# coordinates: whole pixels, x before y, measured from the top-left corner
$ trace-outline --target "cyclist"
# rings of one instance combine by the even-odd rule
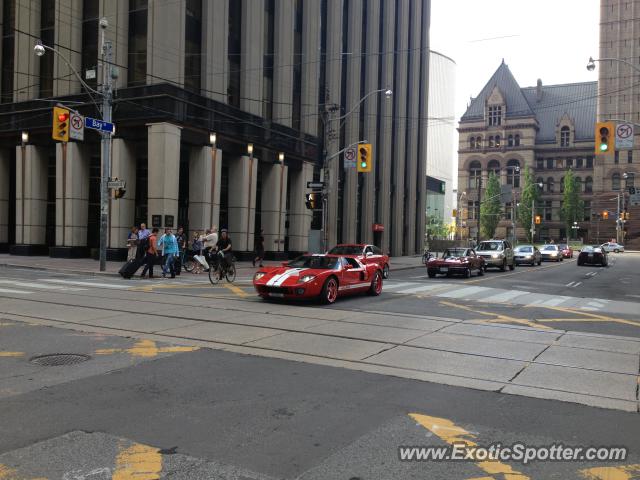
[[[233,255],[232,250],[232,243],[230,238],[228,235],[227,229],[222,229],[220,232],[220,237],[217,242],[215,248],[217,252],[221,252],[223,255],[222,263],[223,271],[227,270],[228,266],[232,264],[232,259]]]

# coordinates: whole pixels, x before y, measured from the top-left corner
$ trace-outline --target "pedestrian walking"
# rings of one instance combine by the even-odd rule
[[[171,228],[165,228],[165,234],[159,239],[158,245],[162,247],[164,256],[164,263],[162,269],[162,276],[164,279],[169,272],[172,278],[175,278],[175,269],[174,265],[175,257],[178,253],[178,244],[175,236],[173,233]]]
[[[137,234],[138,238],[136,257],[138,259],[142,259],[146,257],[147,252],[149,248],[149,238],[151,233],[146,227],[146,223],[141,223]]]
[[[154,227],[152,231],[148,238],[148,247],[145,253],[145,266],[140,277],[144,279],[148,271],[149,274],[149,278],[154,278],[153,269],[155,261],[157,257],[158,252],[157,247],[157,236],[159,229]]]
[[[195,258],[195,256],[202,257],[204,245],[203,244],[203,235],[196,231],[193,235],[191,246],[191,249],[194,255],[195,265],[193,271],[194,274],[198,274],[202,272],[203,268],[202,264]]]
[[[130,261],[136,259],[137,252],[138,246],[138,226],[132,226],[127,238],[127,246],[128,252],[127,257],[127,261]]]
[[[257,262],[259,263],[259,267],[264,267],[262,262],[264,258],[265,249],[264,248],[264,237],[263,233],[265,232],[261,228],[259,234],[255,236],[254,243],[254,250],[255,256],[252,263],[253,263],[254,268]]]

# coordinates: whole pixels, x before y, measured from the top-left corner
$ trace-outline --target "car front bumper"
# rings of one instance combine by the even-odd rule
[[[494,258],[490,256],[487,256],[481,255],[484,260],[487,267],[500,267],[502,266],[504,262],[506,257],[502,256],[503,257]]]
[[[532,257],[514,257],[514,260],[516,264],[524,264],[535,263],[536,261],[535,257],[531,256]]]

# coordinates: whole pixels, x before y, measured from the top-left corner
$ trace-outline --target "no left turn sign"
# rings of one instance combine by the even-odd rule
[[[70,118],[70,124],[69,137],[72,139],[82,141],[84,140],[84,124],[85,126],[84,118],[82,115],[75,113],[71,113]]]
[[[634,125],[630,123],[621,123],[616,125],[616,149],[632,149],[634,142]]]

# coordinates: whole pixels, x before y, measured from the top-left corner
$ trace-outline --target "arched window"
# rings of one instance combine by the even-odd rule
[[[519,188],[520,184],[520,165],[518,160],[513,159],[508,161],[507,166],[507,184],[515,188]]]
[[[614,173],[612,176],[612,190],[620,190],[621,184],[620,178],[620,174],[618,173]]]
[[[588,177],[585,179],[584,186],[584,191],[587,193],[592,193],[593,189],[593,181],[592,177]]]
[[[514,145],[516,146],[520,146],[520,135],[516,134],[514,138]]]
[[[510,147],[514,146],[514,142],[513,135],[508,135],[508,144],[507,142],[508,147]]]
[[[625,188],[633,187],[634,185],[635,177],[634,173],[628,173],[625,182]]]
[[[474,161],[470,163],[469,172],[469,189],[477,189],[479,185],[481,176],[481,165],[479,161]]]
[[[490,136],[488,142],[488,147],[490,147],[490,148],[494,147],[494,136]]]
[[[567,126],[563,126],[560,131],[560,143],[561,147],[568,147],[570,144],[570,128]]]
[[[555,183],[553,178],[552,177],[548,177],[546,184],[546,188],[547,192],[552,193],[554,190]]]
[[[496,135],[495,138],[495,147],[498,148],[501,146],[501,137],[500,135]]]
[[[475,149],[476,147],[476,141],[475,137],[470,137],[470,145],[469,145],[471,149]]]
[[[488,166],[488,173],[493,172],[499,179],[500,177],[500,173],[501,167],[499,161],[498,161],[494,159],[494,160],[489,161]]]
[[[563,193],[564,191],[564,177],[561,177],[560,182],[560,193]]]
[[[476,136],[476,149],[481,149],[482,147],[482,137],[478,136],[477,138]]]
[[[575,181],[575,187],[578,192],[582,192],[583,190],[583,186],[581,177],[575,177],[574,183]]]

